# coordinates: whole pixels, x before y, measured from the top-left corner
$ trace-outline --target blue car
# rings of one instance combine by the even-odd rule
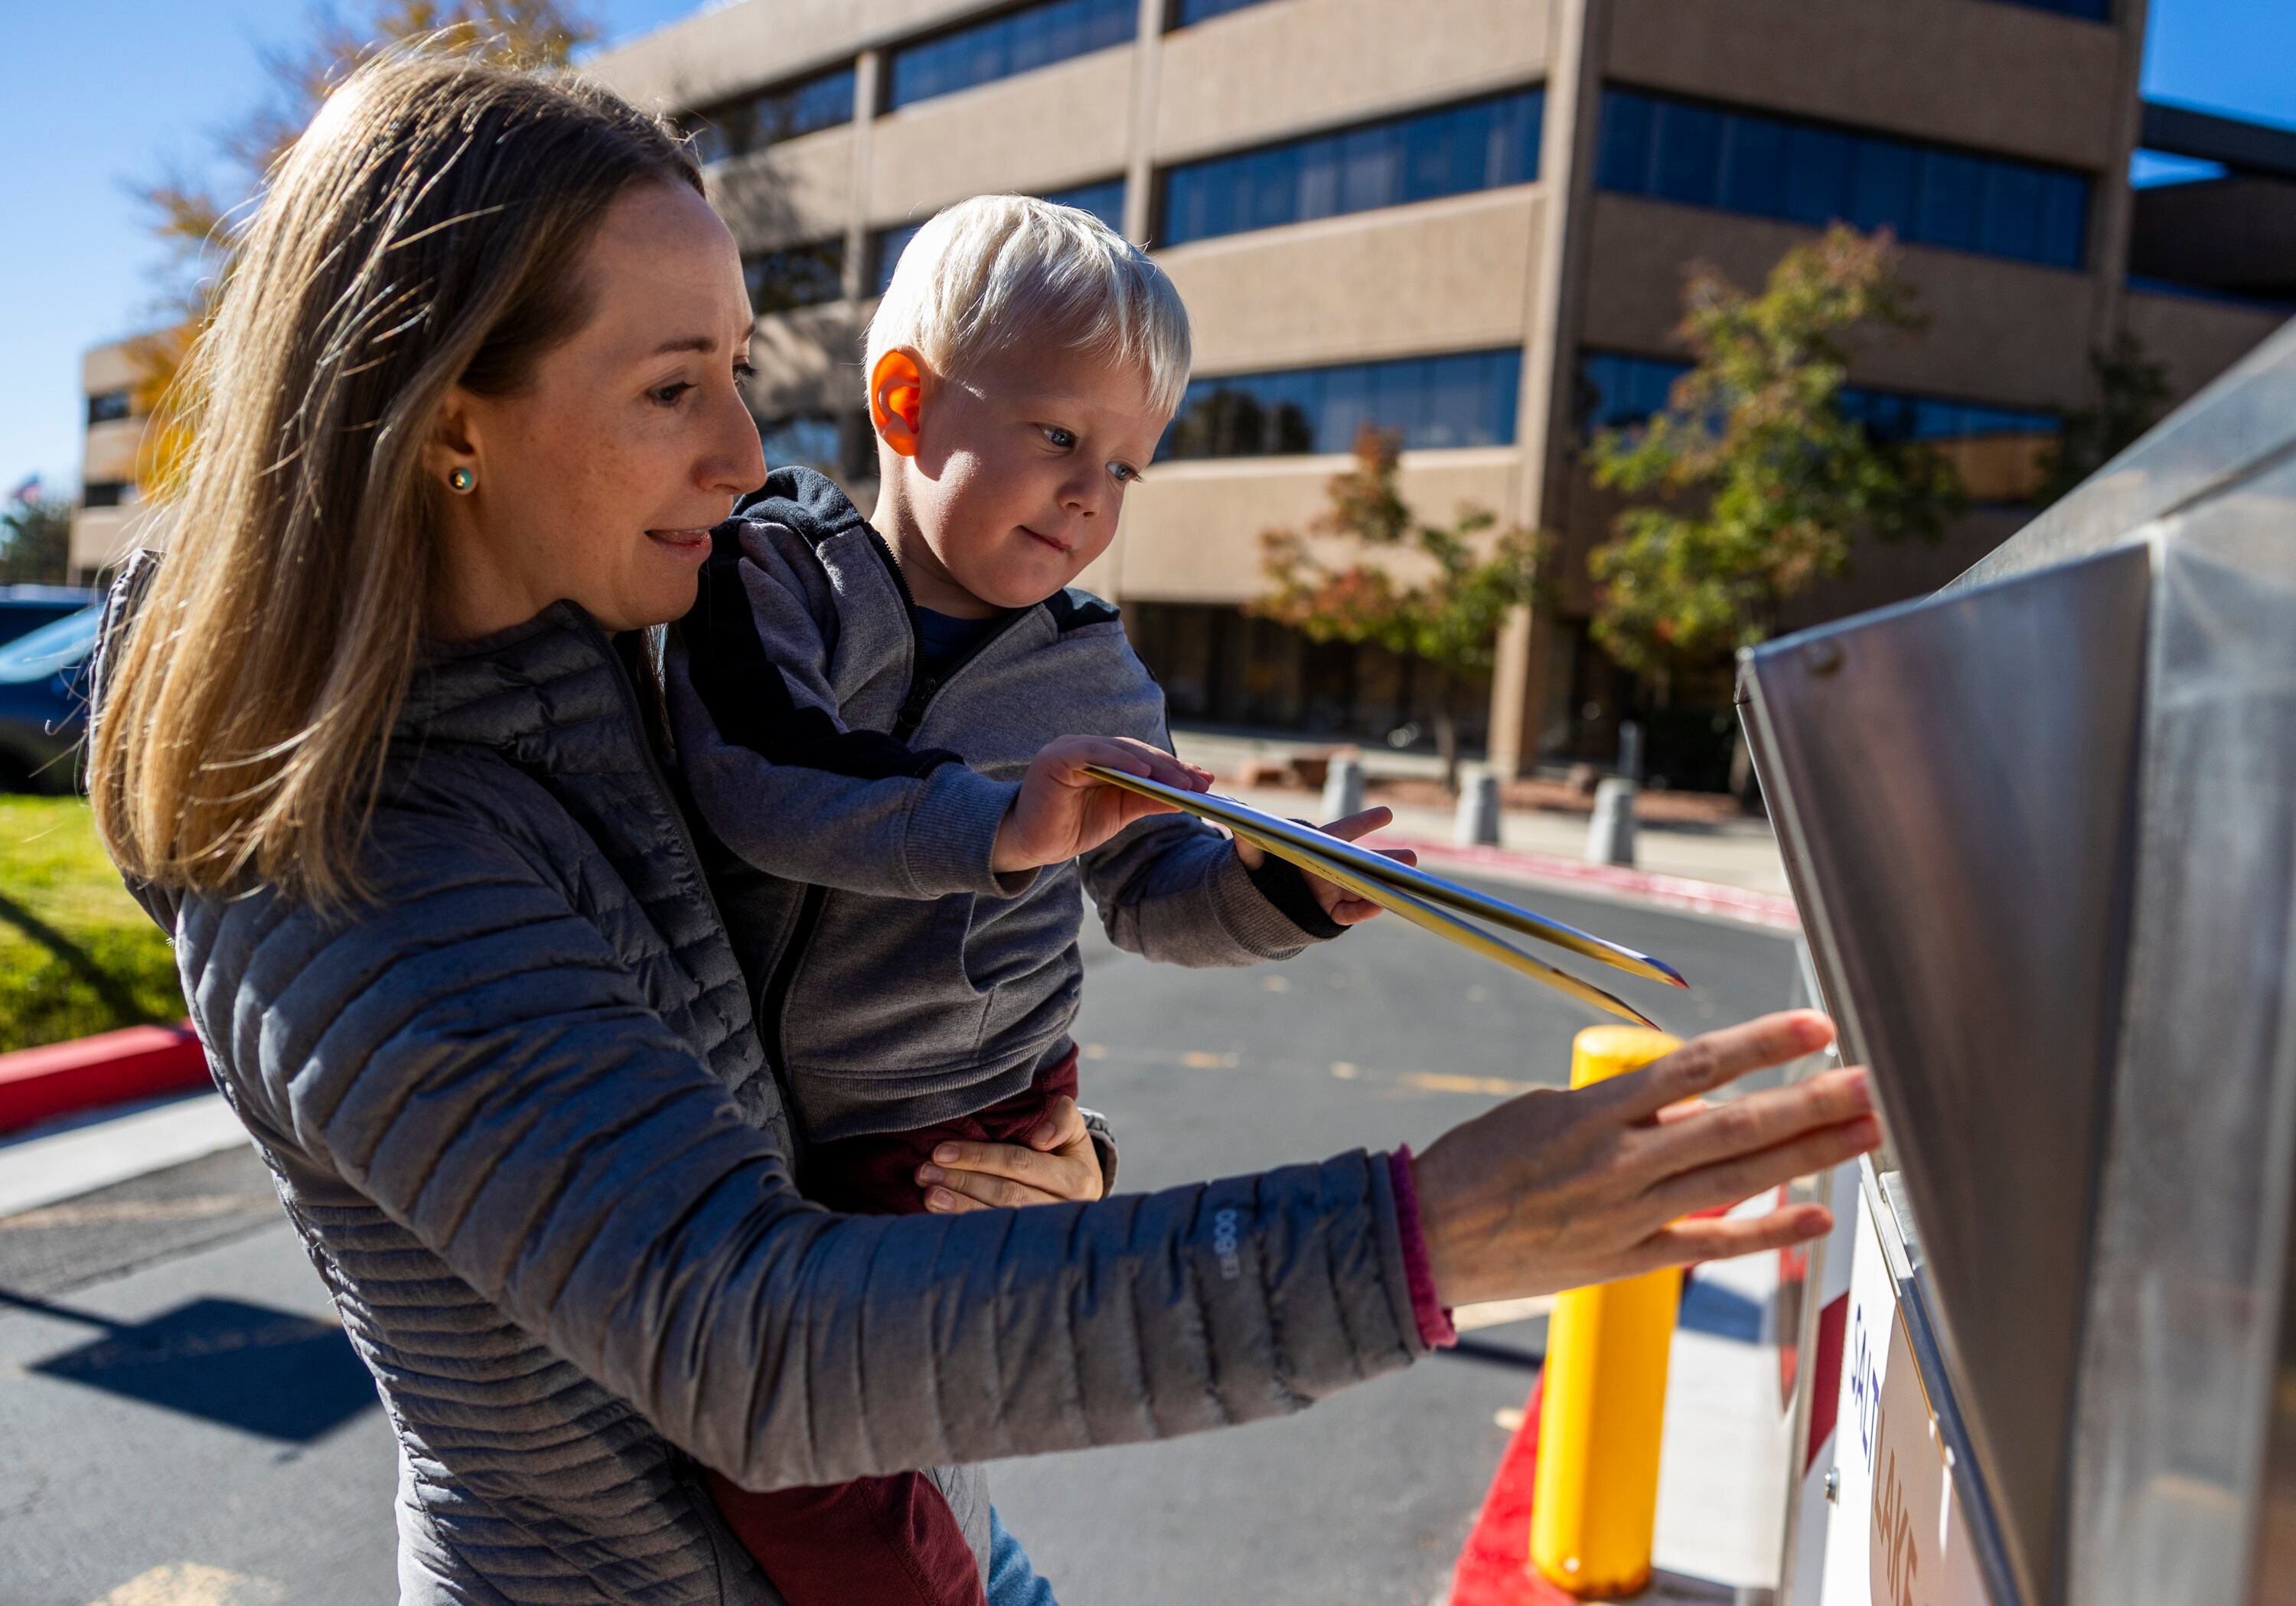
[[[0,789],[63,793],[78,788],[81,779],[80,745],[84,734],[86,695],[86,675],[96,643],[102,608],[89,605],[0,646]]]

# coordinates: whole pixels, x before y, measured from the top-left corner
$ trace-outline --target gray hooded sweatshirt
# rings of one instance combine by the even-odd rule
[[[779,1598],[717,1519],[696,1461],[756,1488],[818,1485],[905,1469],[1170,1436],[1283,1413],[1422,1355],[1387,1160],[1357,1151],[1316,1165],[1093,1203],[947,1216],[839,1217],[801,1198],[793,1183],[786,1107],[757,1041],[744,984],[617,651],[580,609],[562,602],[516,629],[429,655],[409,690],[359,857],[371,897],[330,914],[262,884],[229,897],[135,889],[174,939],[185,995],[217,1084],[250,1133],[358,1353],[375,1377],[398,1445],[401,1606],[772,1606]],[[109,636],[146,570],[140,560],[116,588]]]
[[[1001,877],[989,868],[995,836],[1032,757],[1062,735],[1127,736],[1170,748],[1162,694],[1126,639],[1116,609],[1076,589],[1012,614],[952,667],[921,671],[912,601],[886,543],[830,480],[808,468],[783,468],[716,531],[695,607],[671,635],[666,676],[681,777],[718,848],[713,877],[762,1025],[809,1141],[917,1129],[975,1111],[1027,1088],[1040,1067],[1067,1052],[1083,974],[1077,937],[1087,894],[1117,945],[1155,960],[1193,966],[1241,966],[1293,956],[1312,940],[1339,935],[1293,868],[1276,860],[1246,872],[1226,837],[1186,815],[1144,819],[1077,861]]]

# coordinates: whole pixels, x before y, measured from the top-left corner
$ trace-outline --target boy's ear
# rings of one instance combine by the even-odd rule
[[[870,378],[869,399],[873,425],[879,438],[899,456],[914,457],[919,449],[919,432],[921,428],[922,377],[918,363],[909,352],[897,349],[882,353],[873,366]]]

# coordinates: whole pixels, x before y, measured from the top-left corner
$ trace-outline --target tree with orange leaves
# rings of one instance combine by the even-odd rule
[[[388,48],[418,48],[519,65],[561,66],[598,31],[587,16],[557,0],[371,0],[351,21],[330,6],[313,10],[310,37],[301,46],[263,53],[269,94],[245,119],[217,136],[215,170],[204,174],[179,166],[133,188],[166,252],[160,274],[167,325],[136,342],[135,411],[149,416],[135,475],[147,492],[166,493],[189,445],[184,399],[174,394],[176,377],[210,311],[233,236],[258,201],[269,170],[310,120],[332,88],[366,61]]]
[[[1400,454],[1395,437],[1366,427],[1356,438],[1354,464],[1327,482],[1328,508],[1306,532],[1271,531],[1262,534],[1264,565],[1272,589],[1252,605],[1252,612],[1298,629],[1315,640],[1379,645],[1435,670],[1436,686],[1430,703],[1448,790],[1458,789],[1459,748],[1452,695],[1461,680],[1492,670],[1499,633],[1512,610],[1532,600],[1543,545],[1532,531],[1502,527],[1490,511],[1464,507],[1447,526],[1421,522],[1403,500],[1397,484]],[[1354,549],[1351,562],[1334,563],[1325,555],[1334,542]]]

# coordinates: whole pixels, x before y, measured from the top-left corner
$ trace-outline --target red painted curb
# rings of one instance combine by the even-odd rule
[[[1507,1446],[1478,1517],[1463,1548],[1455,1572],[1449,1606],[1578,1606],[1577,1600],[1538,1574],[1529,1564],[1529,1546],[1544,1373],[1533,1383],[1524,1406],[1524,1421]]]
[[[0,1132],[12,1132],[58,1116],[116,1104],[211,1086],[203,1049],[187,1024],[180,1026],[146,1025],[121,1029],[70,1042],[0,1054]]]
[[[1410,848],[1425,859],[1450,861],[1529,879],[1592,886],[1664,906],[1735,918],[1775,930],[1798,931],[1800,927],[1798,911],[1790,896],[1680,877],[1642,871],[1625,867],[1591,865],[1577,861],[1487,846],[1468,846],[1382,835],[1376,839],[1381,847]]]

